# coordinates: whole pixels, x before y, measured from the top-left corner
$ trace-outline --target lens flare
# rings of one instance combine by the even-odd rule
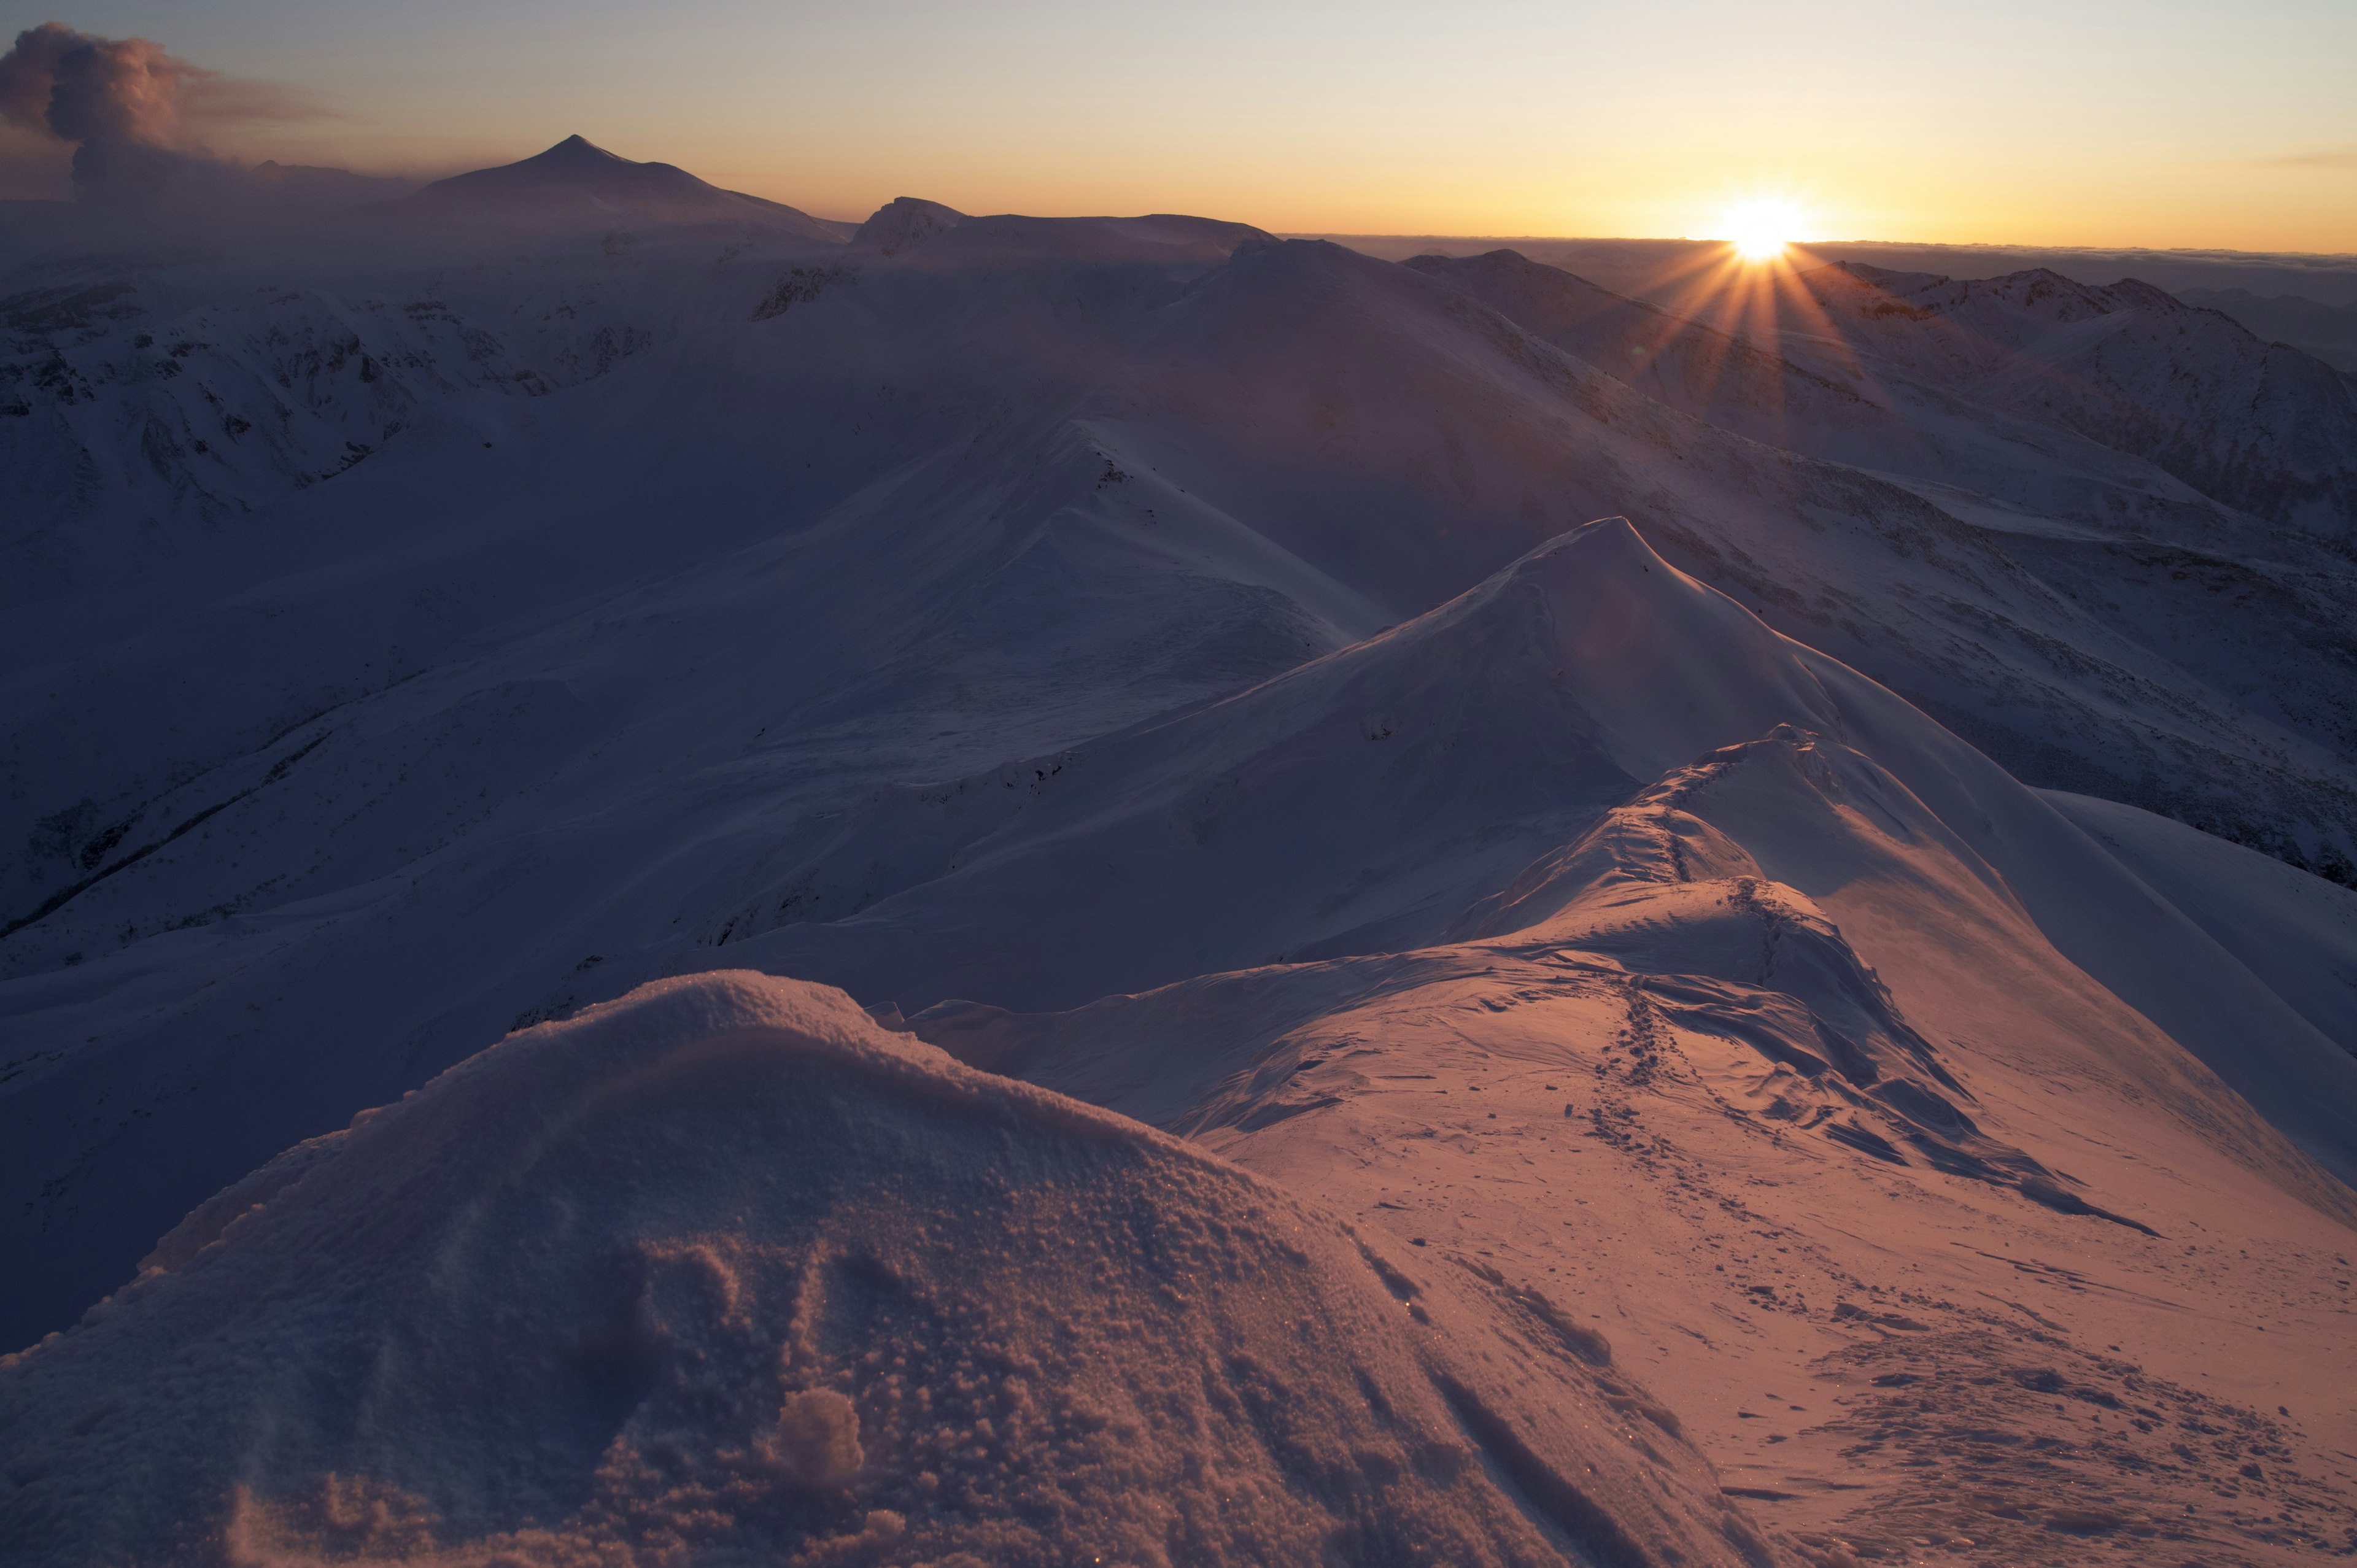
[[[1802,215],[1790,202],[1764,197],[1742,202],[1730,210],[1727,219],[1727,236],[1743,259],[1756,263],[1772,260],[1801,238]]]

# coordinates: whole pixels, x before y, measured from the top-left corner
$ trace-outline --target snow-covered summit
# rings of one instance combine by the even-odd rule
[[[826,979],[913,1009],[949,994],[1036,1009],[1164,983],[1201,969],[1424,944],[1544,848],[1571,836],[1640,782],[1709,749],[1792,722],[1839,732],[1845,710],[1797,650],[1723,596],[1677,572],[1620,518],[1598,521],[1547,543],[1437,609],[1224,700],[974,776],[887,791],[780,851],[716,929],[741,961]]]
[[[836,243],[845,237],[841,229],[786,205],[716,188],[673,164],[626,160],[576,134],[526,159],[437,180],[386,210],[386,215],[449,220],[464,217],[524,222],[753,223],[819,242]]]

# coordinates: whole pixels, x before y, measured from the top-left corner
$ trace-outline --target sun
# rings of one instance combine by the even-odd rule
[[[1799,239],[1803,215],[1789,202],[1768,197],[1743,201],[1729,210],[1726,222],[1727,237],[1739,255],[1748,262],[1761,263],[1774,259]]]

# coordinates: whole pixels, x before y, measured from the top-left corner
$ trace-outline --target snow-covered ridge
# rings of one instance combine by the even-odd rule
[[[326,1554],[416,1563],[673,1561],[681,1553],[780,1552],[792,1562],[1062,1561],[1077,1553],[1222,1564],[1439,1552],[1458,1563],[1790,1563],[1726,1499],[1671,1415],[1610,1365],[1609,1343],[1538,1292],[1436,1259],[1409,1262],[1224,1163],[1107,1112],[961,1067],[908,1036],[883,1033],[841,993],[752,973],[652,985],[567,1024],[527,1031],[260,1171],[167,1237],[140,1277],[67,1334],[0,1362],[11,1440],[38,1447],[0,1501],[13,1561],[53,1566],[209,1553],[255,1563]]]
[[[0,1480],[79,1546],[172,1514],[250,1558],[734,1552],[877,1564],[1056,1555],[1079,1514],[1117,1522],[1128,1559],[1790,1560],[2075,1561],[2096,1536],[2194,1561],[2298,1562],[2350,1509],[2348,1278],[2357,1109],[2339,928],[2357,804],[2357,584],[2329,530],[2285,528],[1934,354],[1914,371],[1823,321],[1770,336],[1640,306],[1511,255],[1406,267],[1202,219],[976,217],[903,199],[843,243],[748,220],[618,219],[597,199],[520,223],[476,213],[145,248],[0,237],[27,360],[88,367],[71,402],[19,417],[0,657],[0,1255],[26,1263],[0,1314],[12,1345],[110,1305],[0,1372],[52,1468],[0,1443]],[[286,434],[201,496],[141,446],[218,412],[197,385]],[[2040,353],[2093,327],[2175,361],[2153,302],[2021,330]],[[565,179],[676,185],[574,149]],[[1041,1390],[1103,1391],[1083,1432]],[[1956,322],[1875,317],[1936,347]],[[1750,1544],[1721,1489],[1777,1529]],[[135,1508],[97,1484],[156,1474]]]
[[[1478,710],[1483,655],[1399,672],[1399,687],[1323,715],[1370,758],[1410,756],[1363,736],[1404,693],[1431,696],[1435,731],[1491,737],[1409,768],[1373,874],[1361,847],[1296,797],[1333,868],[1314,912],[1297,886],[1240,918],[1218,877],[1221,777],[1203,775],[1201,906],[1137,946],[1049,885],[1006,886],[1082,930],[1062,960],[976,904],[974,942],[924,973],[924,940],[875,908],[902,895],[940,911],[1021,868],[1078,864],[1012,822],[1002,860],[946,863],[961,838],[914,831],[923,795],[967,780],[1015,799],[1066,753],[1283,757],[1285,738],[1183,717],[1438,605],[1587,519],[1624,511],[1660,557],[1918,704],[2036,783],[2115,794],[2329,867],[2357,817],[2342,584],[2316,548],[2195,497],[2136,516],[2224,531],[2209,553],[1769,445],[1604,373],[1451,287],[1328,245],[1260,243],[1216,224],[1022,220],[1019,244],[817,251],[697,228],[356,266],[326,254],[304,300],[440,300],[461,323],[560,351],[605,328],[653,344],[544,397],[462,386],[364,461],[217,526],[119,504],[81,518],[34,490],[8,645],[6,990],[24,1113],[25,1245],[78,1205],[119,1218],[86,1277],[58,1273],[51,1321],[102,1288],[205,1190],[513,1022],[560,1015],[650,975],[734,960],[747,938],[791,948],[860,993],[1058,1004],[1221,965],[1422,941],[1581,828],[1578,774],[1503,762],[1578,753],[1605,793],[1787,722],[1841,737],[1810,704],[1779,702],[1622,767],[1544,682]],[[193,385],[186,374],[75,404],[116,502],[163,490],[119,433]],[[219,1032],[273,1090],[232,1144],[188,1141],[238,1116],[157,1112],[231,1090],[181,1058],[180,1041]],[[141,271],[135,302],[194,312],[222,285],[256,288],[276,265],[250,259]],[[382,998],[385,1047],[328,1072],[294,1069],[355,989]],[[1044,989],[997,993],[952,973],[995,942]],[[320,446],[375,388],[351,357],[329,381]],[[390,952],[471,978],[446,993],[390,985]],[[1188,845],[1129,801],[1103,819],[1162,855]],[[79,467],[53,444],[9,474]],[[183,1153],[120,1165],[118,1137]],[[2310,555],[2232,554],[2262,536]],[[137,323],[92,321],[118,349]]]
[[[1787,299],[1717,329],[1504,252],[1463,259],[1421,257],[1409,263],[1661,403],[1763,444],[1825,460],[1846,478],[1750,472],[1749,486],[1792,485],[1802,524],[1742,533],[1652,516],[1647,530],[1684,566],[1736,593],[1776,625],[1889,682],[2038,783],[2127,798],[2343,879],[2349,849],[2291,845],[2255,825],[2246,803],[2280,785],[2244,785],[2202,805],[2177,793],[2153,748],[2206,753],[2195,771],[2238,770],[2258,757],[2290,757],[2276,739],[2221,743],[2193,714],[2227,694],[2344,759],[2357,742],[2357,710],[2348,703],[2357,585],[2337,522],[2309,518],[2322,539],[2285,531],[2202,492],[2141,447],[2104,446],[2037,399],[1986,395],[1977,366],[2019,355],[1965,326],[1898,310],[1873,318],[1899,345],[1884,355],[1870,334],[1842,336],[1842,312]],[[2154,406],[2187,419],[2188,398],[2255,376],[2266,391],[2234,417],[2258,422],[2244,450],[2273,453],[2277,476],[2300,468],[2296,448],[2341,465],[2353,446],[2345,390],[2311,362],[2271,371],[2257,341],[2221,320],[2192,338],[2115,310],[2106,317],[2147,360],[2188,355]],[[1878,547],[1813,547],[1829,492],[1856,484],[1861,470],[1895,482],[1932,509],[1919,515],[1898,496],[1859,497],[1870,532],[1910,560],[1963,552],[1981,559],[1932,589],[1908,565],[1884,579],[1883,590],[1935,618],[1960,612],[1975,628],[1943,650],[1921,639],[1931,628],[1913,615],[1863,623],[1844,608]],[[2104,693],[2068,722],[2022,725],[2010,703],[1987,703],[1994,688],[2044,689],[2032,702],[2057,712]],[[2344,766],[2316,757],[2320,771],[2288,788],[2302,795]],[[2117,729],[2097,711],[2118,702],[2143,714]],[[2176,688],[2169,716],[2131,693]],[[1818,607],[1801,584],[1834,568]],[[2051,658],[2073,667],[2061,681],[2032,671]],[[1910,514],[1952,520],[1924,530],[1905,525]],[[1678,444],[1678,461],[1697,462],[1697,441]],[[1986,596],[1987,569],[2008,582]],[[2145,652],[2178,667],[2164,675]]]

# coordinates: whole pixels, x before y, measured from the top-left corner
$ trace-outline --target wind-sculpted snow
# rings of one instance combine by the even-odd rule
[[[2357,820],[2357,588],[2329,518],[2266,510],[2330,467],[2333,387],[2132,289],[2033,300],[2002,279],[1850,318],[1825,288],[1813,328],[1667,314],[1505,254],[1405,267],[1206,219],[979,217],[903,199],[851,232],[579,145],[361,216],[239,235],[12,208],[0,250],[23,413],[0,416],[10,614],[0,618],[0,1239],[8,1345],[90,1316],[0,1368],[0,1534],[30,1561],[1673,1562],[2301,1562],[2348,1546],[2357,1109],[2341,893]],[[2234,489],[2117,412],[2235,441]],[[1758,1538],[1727,1493],[1792,1532]]]
[[[1465,903],[1674,757],[1794,714],[1834,722],[1826,697],[1751,616],[1667,567],[1620,519],[1589,524],[1426,616],[1207,708],[963,780],[888,793],[837,825],[819,852],[726,918],[736,940],[765,927],[789,927],[742,950],[790,972],[838,972],[854,991],[921,1006],[948,990],[1017,1005],[1069,1004],[1096,994],[1309,951],[1408,948],[1437,936]],[[923,846],[889,882],[874,880],[889,857]],[[805,909],[851,917],[813,928]]]
[[[1854,750],[1790,729],[1679,768],[1471,911],[1448,942],[1418,950],[1236,971],[1044,1015],[951,1001],[916,1015],[909,1026],[956,1056],[1178,1130],[1415,1246],[1472,1251],[1490,1268],[1610,1294],[1616,1362],[1647,1355],[1689,1432],[1705,1429],[1728,1486],[1793,1528],[1817,1561],[2082,1563],[2092,1536],[2147,1556],[2287,1564],[2347,1545],[2341,1525],[2357,1484],[2336,1456],[2352,1202],[2347,1188],[2296,1155],[2230,1090],[2056,950],[1988,864],[1905,786]],[[2284,1368],[2284,1384],[2247,1379],[2255,1358]]]
[[[1000,1006],[1052,1009],[1214,970],[1422,947],[1454,934],[1506,930],[1608,880],[1627,813],[1652,814],[1701,781],[1678,779],[1641,794],[1642,782],[1749,736],[1820,733],[1864,754],[1836,771],[1812,750],[1823,794],[1851,793],[1903,833],[1945,844],[1977,888],[2165,1029],[2332,1170],[2357,1175],[2357,1067],[2259,979],[2017,782],[1872,682],[1772,632],[1731,600],[1668,566],[1619,518],[1567,534],[1426,617],[1223,702],[1125,734],[951,784],[890,792],[845,819],[814,854],[726,918],[729,950],[768,969],[823,978],[912,1012],[948,994]],[[1808,1058],[1874,1088],[1933,1136],[1971,1131],[1937,1102],[1938,1060],[1849,977]],[[1808,969],[1824,935],[1808,908],[1722,888],[1675,919],[1747,950],[1790,936],[1788,964]],[[1842,881],[1839,832],[1765,862],[1796,886]],[[1798,824],[1818,806],[1801,789],[1765,813]],[[737,934],[767,924],[782,928],[739,946]]]
[[[1380,1247],[1263,1182],[1117,1116],[958,1066],[823,988],[726,972],[648,988],[567,1024],[527,1031],[253,1174],[167,1235],[138,1278],[68,1332],[0,1363],[10,1489],[0,1500],[11,1563],[631,1563],[749,1557],[801,1564],[1016,1562],[1749,1564],[1791,1562],[1739,1515],[1665,1412],[1619,1370],[1571,1298]]]
[[[0,215],[19,363],[66,365],[74,396],[5,418],[8,616],[1,616],[0,1330],[24,1346],[155,1262],[89,1325],[11,1368],[50,1468],[0,1444],[0,1497],[68,1544],[113,1540],[98,1479],[156,1473],[120,1528],[171,1513],[252,1556],[549,1554],[704,1530],[696,1550],[888,1563],[1152,1553],[1057,1530],[1083,1509],[1179,1559],[1294,1560],[1340,1528],[1462,1553],[1732,1552],[1706,1470],[1803,1535],[1807,1560],[2062,1563],[2104,1536],[2156,1561],[2285,1562],[2347,1542],[2350,1209],[2357,1111],[2329,871],[2357,849],[2357,589],[2329,529],[2287,530],[2041,402],[1817,332],[1717,331],[1506,258],[1416,268],[1173,216],[1048,220],[895,201],[843,243],[748,213],[678,222],[599,202],[688,187],[573,151],[554,210],[521,194],[243,235],[126,237],[82,213]],[[729,966],[833,983],[981,1065],[1139,1117],[1343,1211],[1361,1241],[1158,1138],[964,1075],[857,1022],[725,1051],[714,1094],[606,1076],[688,1058],[597,1008],[645,983]],[[1126,1449],[1065,1424],[1008,1484],[1003,1351],[1031,1358],[1029,1422],[1050,1387],[1115,1391],[1169,1417]],[[1209,1205],[1237,1237],[1270,1316],[1235,1315],[1158,1263]],[[2258,467],[2295,474],[2309,387],[2256,362]],[[802,1305],[897,1291],[870,1343],[791,1356]],[[734,996],[694,1030],[777,1023],[789,988],[745,978],[658,997]],[[2199,384],[2242,361],[2173,354],[2158,305],[2109,329]],[[1046,1498],[1006,1546],[963,1498]],[[981,1401],[935,1422],[876,1389]],[[2151,368],[2104,350],[2110,399]],[[1472,1463],[1418,1470],[1427,1436]]]

